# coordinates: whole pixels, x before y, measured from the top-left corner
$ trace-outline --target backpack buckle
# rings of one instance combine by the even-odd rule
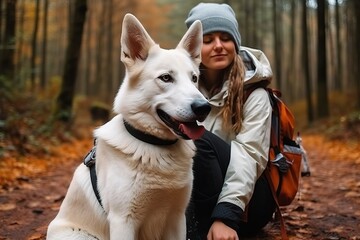
[[[280,172],[281,173],[285,174],[293,163],[293,162],[288,160],[282,153],[278,153],[273,161],[272,159],[271,162],[271,163],[278,167],[278,168]]]

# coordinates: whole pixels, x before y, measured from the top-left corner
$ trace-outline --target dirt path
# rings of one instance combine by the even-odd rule
[[[325,142],[322,137],[316,136],[304,136],[304,144],[308,152],[311,166],[311,177],[303,177],[301,183],[301,188],[297,200],[293,202],[291,206],[284,210],[285,219],[290,239],[326,239],[330,240],[351,239],[360,239],[360,147],[358,143],[353,145],[338,141],[336,142]],[[279,239],[278,231],[279,227],[277,223],[268,225],[263,234],[266,239]]]
[[[360,148],[359,143],[351,145],[340,142],[325,142],[322,137],[315,135],[303,135],[303,141],[308,153],[311,166],[311,177],[304,177],[301,181],[301,189],[297,200],[290,206],[283,211],[290,239],[327,239],[331,240],[344,239],[360,239]],[[20,175],[13,184],[4,184],[0,190],[0,239],[45,239],[47,225],[54,217],[65,194],[74,169],[82,161],[82,157],[89,149],[91,145],[91,140],[83,140],[84,142],[75,147],[78,151],[67,156],[56,156],[57,160],[50,164],[46,171],[29,177]],[[252,239],[280,239],[280,229],[277,222],[272,222],[262,232]],[[73,143],[66,147],[74,147]]]
[[[67,187],[70,182],[72,173],[74,169],[74,162],[71,164],[66,164],[50,170],[46,173],[40,175],[36,178],[26,179],[28,178],[19,178],[19,185],[4,193],[0,194],[0,200],[1,204],[0,209],[0,222],[1,226],[0,235],[0,239],[45,239],[45,234],[48,223],[55,215],[67,189]]]
[[[22,164],[29,170],[23,171],[31,177],[19,175],[19,167],[14,164],[16,179],[8,183],[4,184],[0,190],[0,240],[6,239],[9,240],[27,240],[45,239],[46,232],[48,223],[54,218],[64,197],[76,166],[82,162],[82,158],[92,146],[92,141],[90,138],[79,141],[67,143],[59,146],[51,156],[45,157],[41,160],[47,164],[44,168],[42,165],[40,173],[31,169],[36,168],[41,164],[32,165],[30,162],[38,161],[38,159],[33,159],[23,160]]]

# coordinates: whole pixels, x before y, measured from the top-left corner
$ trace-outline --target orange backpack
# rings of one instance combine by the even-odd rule
[[[269,162],[267,169],[269,174],[269,180],[272,184],[279,206],[286,206],[291,204],[297,193],[299,184],[299,180],[301,169],[301,164],[302,152],[300,146],[294,141],[294,134],[295,120],[293,115],[286,105],[280,98],[281,96],[280,92],[266,87],[273,109],[272,118],[271,141],[270,145]]]
[[[295,142],[294,138],[295,118],[289,109],[280,98],[281,94],[279,91],[266,87],[267,83],[261,82],[246,86],[244,95],[245,101],[254,89],[261,87],[264,88],[268,93],[272,109],[271,137],[269,155],[269,159],[267,167],[265,171],[266,176],[273,194],[274,199],[277,206],[277,214],[280,219],[281,228],[282,239],[288,239],[286,232],[285,225],[281,214],[280,207],[290,205],[297,193],[299,185],[299,180],[301,169],[302,150],[299,145]]]

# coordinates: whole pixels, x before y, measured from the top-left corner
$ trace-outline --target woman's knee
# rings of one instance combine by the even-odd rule
[[[197,149],[196,154],[193,161],[200,163],[198,164],[203,164],[207,165],[211,162],[210,164],[216,164],[220,169],[224,178],[230,159],[230,145],[214,134],[206,130],[201,138],[194,141],[195,145]]]
[[[269,185],[264,175],[262,175],[257,181],[253,195],[249,203],[248,208],[247,222],[244,222],[240,224],[239,232],[243,235],[250,235],[255,234],[264,227],[266,226],[269,221],[271,221],[273,214],[275,210],[275,202],[272,195]]]

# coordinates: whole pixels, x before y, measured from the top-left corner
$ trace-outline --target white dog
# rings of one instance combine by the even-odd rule
[[[77,168],[67,194],[55,219],[50,223],[47,234],[47,239],[122,239],[126,240],[137,239],[151,240],[156,239],[170,240],[175,239],[184,240],[186,236],[185,211],[190,197],[193,179],[192,164],[195,148],[191,139],[199,138],[205,129],[196,123],[205,119],[210,110],[210,106],[207,101],[197,89],[196,84],[199,74],[200,57],[202,42],[202,24],[198,21],[189,28],[176,48],[168,50],[162,49],[153,41],[139,21],[132,14],[127,14],[123,21],[121,41],[121,59],[126,67],[126,75],[114,103],[114,112],[118,115],[95,131],[96,142],[96,162],[95,167],[98,185],[93,189],[88,167],[82,164]],[[99,196],[99,202],[95,195],[97,186]]]

